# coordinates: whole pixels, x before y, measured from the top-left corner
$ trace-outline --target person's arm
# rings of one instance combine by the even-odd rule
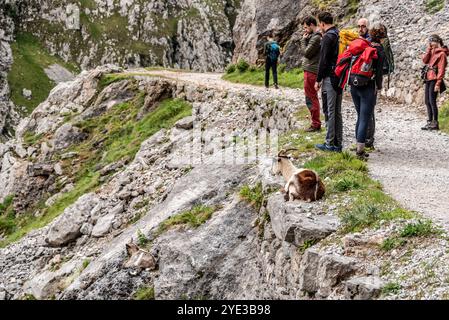
[[[425,54],[423,55],[422,60],[424,64],[428,64],[430,62],[432,50],[430,46],[428,46],[428,47]]]
[[[321,46],[321,38],[319,35],[315,34],[310,38],[310,39],[304,51],[304,55],[307,59],[311,59],[319,53]]]
[[[437,81],[435,87],[436,88],[435,91],[440,91],[439,90],[439,89],[443,80],[446,71],[447,63],[447,57],[445,53],[443,53],[438,64],[438,68]],[[438,87],[438,90],[437,89]]]
[[[327,68],[328,63],[328,59],[327,58],[329,54],[328,53],[330,46],[331,39],[326,35],[324,35],[321,44],[320,57],[317,78],[317,83],[321,83],[325,76],[325,71]]]

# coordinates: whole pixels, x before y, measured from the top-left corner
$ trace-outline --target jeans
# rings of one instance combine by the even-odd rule
[[[273,73],[274,84],[276,85],[278,84],[277,67],[277,61],[270,61],[272,60],[268,58],[266,59],[265,70],[265,87],[269,88],[270,70],[271,68]]]
[[[326,144],[332,146],[338,147],[342,147],[343,133],[343,123],[341,109],[342,111],[342,93],[337,91],[332,84],[330,77],[328,77],[323,80],[322,89],[322,93],[326,98],[328,120],[328,124],[326,136]]]
[[[317,92],[314,87],[315,83],[316,83],[317,75],[308,71],[304,71],[304,88],[306,99],[306,104],[310,112],[312,120],[312,127],[317,128],[321,128],[320,113],[320,106]]]
[[[376,101],[375,83],[371,82],[368,86],[360,87],[351,86],[351,93],[352,97],[357,113],[356,131],[356,135],[357,143],[366,143],[367,134],[368,128],[369,123],[373,116],[374,109]]]
[[[438,113],[437,100],[438,92],[435,92],[435,90],[436,80],[432,80],[430,81],[426,81],[425,90],[425,103],[427,107],[428,119],[428,121],[438,121]]]

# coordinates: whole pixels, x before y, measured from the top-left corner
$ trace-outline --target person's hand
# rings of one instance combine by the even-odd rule
[[[317,82],[316,82],[314,87],[315,89],[315,91],[319,91],[321,87],[321,84]]]
[[[306,39],[310,36],[309,35],[306,31],[303,35],[303,39]]]
[[[434,89],[434,92],[440,92],[440,86],[438,85],[436,85]]]

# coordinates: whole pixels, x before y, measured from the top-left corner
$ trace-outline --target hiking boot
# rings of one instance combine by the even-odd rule
[[[309,133],[310,132],[317,132],[321,131],[321,127],[314,127],[313,126],[309,127],[310,128],[304,130],[304,131]]]
[[[430,125],[428,130],[439,130],[439,125],[438,121],[432,121]]]
[[[279,88],[277,84],[274,84],[274,88],[276,89],[280,89]]]
[[[427,124],[420,129],[424,130],[429,130],[431,125],[432,121],[427,121]]]
[[[329,145],[325,143],[321,144],[318,144],[314,147],[322,151],[331,152],[341,152],[342,150],[342,148],[341,147],[337,147]]]
[[[356,152],[356,156],[359,160],[363,161],[367,161],[367,159],[369,156],[369,154],[364,151],[360,152]]]

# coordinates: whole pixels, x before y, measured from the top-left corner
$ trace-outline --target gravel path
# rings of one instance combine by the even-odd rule
[[[382,99],[376,108],[376,152],[372,153],[368,161],[371,175],[382,183],[386,192],[401,203],[405,208],[419,212],[445,227],[449,231],[449,136],[439,132],[427,132],[420,129],[425,122],[426,116],[414,108],[395,104]],[[218,89],[237,90],[258,90],[267,92],[273,96],[291,98],[302,94],[302,90],[290,89],[283,88],[279,90],[270,89],[269,91],[262,87],[227,82],[221,79],[222,74],[210,73],[191,73],[163,71],[148,71],[139,69],[137,71],[213,87]],[[345,147],[349,147],[354,141],[354,134],[355,112],[350,100],[345,99],[343,106],[343,111],[345,139]]]

